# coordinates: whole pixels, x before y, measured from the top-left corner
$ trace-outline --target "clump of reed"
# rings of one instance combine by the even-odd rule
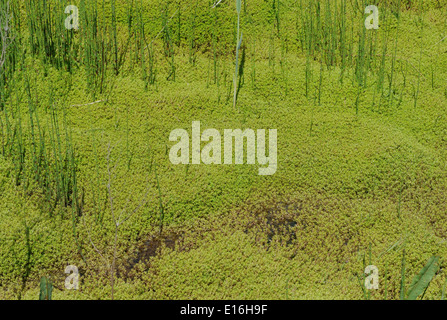
[[[297,33],[298,44],[306,57],[304,95],[310,97],[310,88],[317,87],[316,95],[321,103],[321,89],[322,69],[320,68],[319,82],[314,86],[313,68],[313,60],[323,65],[329,70],[333,70],[336,66],[340,71],[340,85],[344,82],[348,73],[352,73],[352,84],[357,87],[357,93],[354,104],[356,113],[358,113],[363,97],[367,91],[371,92],[373,110],[379,104],[377,111],[385,107],[392,108],[397,100],[399,106],[402,101],[407,83],[407,70],[403,68],[408,66],[406,59],[398,56],[399,48],[399,37],[402,5],[400,0],[395,0],[390,3],[380,5],[380,30],[367,30],[364,25],[366,17],[364,10],[369,3],[363,0],[351,2],[344,0],[323,2],[310,0],[297,3],[296,26],[303,31]],[[421,76],[419,69],[417,87],[414,91],[414,100],[416,106]],[[397,74],[399,65],[401,73]],[[400,96],[395,95],[400,91]]]
[[[75,37],[73,29],[69,30],[66,28],[64,22],[67,17],[65,13],[65,9],[60,2],[56,2],[49,0],[25,0],[25,6],[30,48],[31,52],[40,58],[44,63],[48,63],[58,68],[72,71],[73,66],[78,48],[75,44]]]

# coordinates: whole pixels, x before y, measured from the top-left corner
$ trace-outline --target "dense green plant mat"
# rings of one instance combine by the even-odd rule
[[[213,9],[214,1],[119,0],[77,1],[10,1],[12,41],[0,77],[0,299],[111,299],[127,299],[444,299],[446,294],[447,218],[446,198],[447,184],[447,9],[445,1],[372,1],[254,0],[241,2],[239,30],[237,2],[224,0]],[[180,128],[191,132],[192,121],[200,121],[202,129],[278,129],[278,169],[273,176],[258,176],[258,165],[174,165],[169,161],[170,132]],[[373,3],[380,9],[380,29],[366,30],[364,8]],[[365,266],[374,265],[379,269],[379,290],[364,289]],[[65,269],[69,264],[79,267],[79,290],[65,290]],[[65,30],[66,6],[72,4],[79,8],[79,30]],[[8,1],[0,0],[4,13]]]

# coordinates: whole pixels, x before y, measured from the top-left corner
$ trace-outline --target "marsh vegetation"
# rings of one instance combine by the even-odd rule
[[[304,299],[395,299],[413,297],[423,288],[423,299],[444,299],[446,294],[447,220],[447,139],[447,1],[364,0],[253,0],[249,1],[171,0],[0,0],[0,299],[38,299],[40,278],[53,282],[52,299]],[[227,128],[278,129],[278,170],[273,176],[261,177],[253,166],[172,165],[169,160],[169,133],[176,128],[190,128],[192,120],[222,131]],[[62,290],[65,266],[78,265],[81,276],[80,291]],[[367,292],[362,284],[365,267],[371,263],[381,270],[380,289]],[[376,4],[380,11],[379,29],[365,29],[365,7]],[[79,28],[66,29],[67,5],[79,8]],[[423,269],[431,275],[428,287],[416,277]]]

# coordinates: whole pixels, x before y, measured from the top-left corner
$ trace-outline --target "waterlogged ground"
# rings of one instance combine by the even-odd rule
[[[440,268],[424,295],[424,299],[441,299],[446,280],[447,234],[446,196],[447,180],[447,52],[447,40],[437,44],[447,29],[445,10],[427,8],[422,38],[415,11],[403,11],[400,24],[393,103],[388,96],[372,105],[373,91],[362,92],[356,113],[357,86],[352,81],[355,69],[345,70],[345,81],[340,83],[340,67],[323,70],[320,89],[320,63],[312,60],[313,80],[311,84],[312,99],[305,96],[306,56],[293,47],[282,58],[279,47],[272,63],[267,44],[258,43],[255,62],[247,60],[236,110],[232,106],[232,57],[220,58],[220,85],[214,84],[212,62],[208,53],[198,52],[195,65],[189,64],[188,49],[179,48],[176,54],[176,81],[167,81],[163,75],[146,91],[144,81],[128,71],[113,79],[103,94],[91,95],[82,70],[76,71],[72,77],[51,67],[45,72],[39,60],[27,59],[31,82],[42,119],[50,118],[49,99],[51,91],[60,98],[69,80],[72,86],[66,99],[56,101],[57,106],[64,106],[78,161],[78,184],[83,192],[83,212],[75,215],[75,228],[71,209],[59,206],[51,217],[37,186],[26,191],[14,183],[12,160],[0,155],[0,298],[38,299],[40,277],[50,274],[54,283],[53,299],[109,299],[111,290],[108,264],[112,262],[114,231],[107,191],[108,163],[114,169],[111,181],[114,198],[115,214],[136,212],[119,228],[115,299],[398,299],[400,295],[402,258],[405,252],[405,285],[409,284],[431,256],[441,256]],[[169,160],[169,133],[177,128],[191,132],[192,121],[200,121],[203,129],[278,129],[278,168],[273,176],[258,176],[258,165],[173,165]],[[368,264],[379,268],[379,290],[363,291],[364,271]],[[80,290],[72,291],[64,289],[66,265],[76,265],[80,272]],[[161,76],[170,67],[161,57],[158,66]],[[419,68],[421,73],[417,106],[414,101]],[[418,68],[421,37],[424,41],[421,64]],[[373,86],[377,76],[370,75],[369,83]],[[148,199],[140,208],[141,199]]]

